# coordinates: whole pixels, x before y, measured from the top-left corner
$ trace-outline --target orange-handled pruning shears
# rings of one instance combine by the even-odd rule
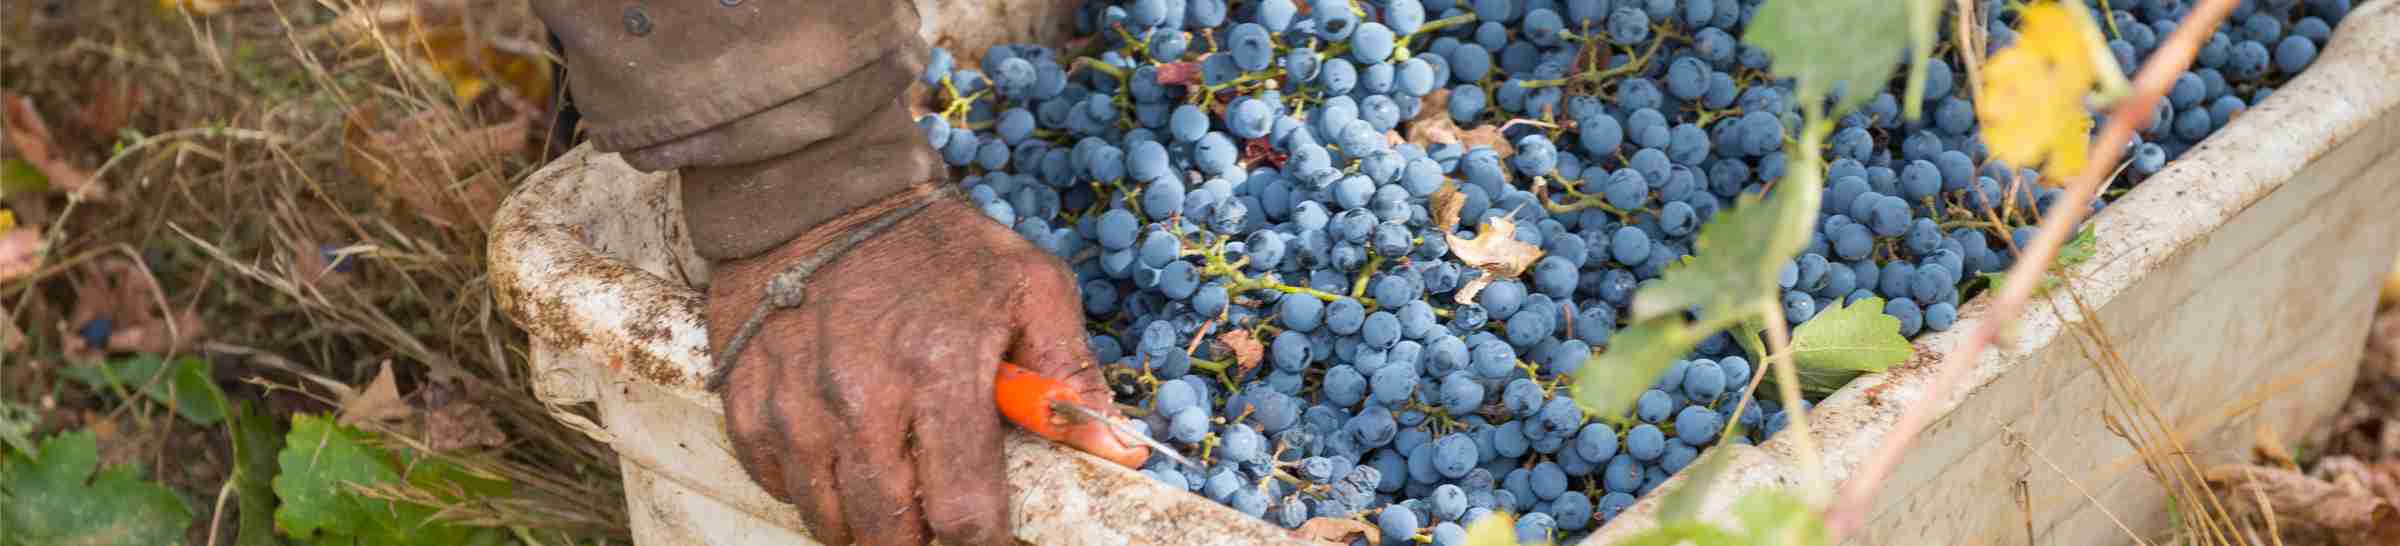
[[[995,399],[1002,414],[1012,422],[1038,436],[1065,444],[1128,467],[1139,467],[1151,451],[1183,465],[1193,465],[1172,448],[1113,419],[1108,418],[1086,404],[1079,393],[1061,381],[1041,375],[1013,363],[1001,362],[995,379]]]

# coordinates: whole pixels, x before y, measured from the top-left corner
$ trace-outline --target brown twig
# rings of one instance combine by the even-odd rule
[[[2010,268],[2005,282],[1974,329],[1941,361],[1933,382],[1902,413],[1888,437],[1854,476],[1845,481],[1826,516],[1827,529],[1834,542],[1859,526],[1869,501],[1916,437],[1947,404],[1954,388],[1967,371],[1977,367],[1980,354],[2023,312],[2043,273],[2090,210],[2089,203],[2095,198],[2137,127],[2148,124],[2158,102],[2193,60],[2200,45],[2217,28],[2237,2],[2233,0],[2209,0],[2197,6],[2139,72],[2134,81],[2133,94],[2114,104],[2097,140],[2092,156],[2043,218],[2035,240]]]
[[[1956,12],[1954,38],[1957,43],[1958,55],[1967,78],[1966,96],[1971,99],[1981,90],[1981,68],[1985,54],[1984,47],[1988,38],[1985,27],[1980,24],[1977,9],[1979,3],[1975,0],[1956,0]]]

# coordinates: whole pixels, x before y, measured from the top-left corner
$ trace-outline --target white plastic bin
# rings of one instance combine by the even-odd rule
[[[2201,464],[2242,460],[2255,428],[2295,441],[2330,418],[2348,390],[2380,277],[2400,245],[2400,2],[2378,0],[2353,10],[2314,67],[2096,217],[2098,253],[2073,271],[2078,291]],[[492,279],[506,312],[532,333],[538,394],[553,405],[596,404],[601,420],[586,426],[620,453],[635,538],[643,544],[810,544],[796,512],[753,485],[732,457],[717,398],[700,387],[710,367],[699,311],[706,271],[685,240],[675,176],[634,172],[617,157],[583,148],[547,165],[506,200],[491,237]],[[2033,304],[2011,342],[1992,349],[1884,487],[1856,544],[2123,543],[2123,532],[2100,512],[2103,506],[2137,530],[2165,528],[2166,498],[2126,442],[2108,433],[2099,414],[2108,396],[2083,339],[2068,326],[2081,316],[2063,296]],[[1252,544],[1295,541],[1286,531],[1190,494],[1164,488],[1134,472],[1018,434],[1007,443],[1017,537],[1036,544]],[[1885,439],[1902,408],[1922,395],[1936,362],[1979,317],[1979,301],[1967,304],[1957,328],[1918,339],[1919,358],[1899,370],[1861,378],[1819,405],[1812,423],[1829,478],[1846,478]],[[1791,483],[1799,475],[1788,438],[1736,447],[1729,480],[1702,508],[1703,517],[1721,518],[1742,491]],[[961,3],[936,13],[1064,17],[1055,0]],[[1596,533],[1588,544],[1602,544],[1652,525],[1656,503],[1646,500]],[[1005,36],[948,41],[967,50],[1026,35],[1002,25],[948,21],[942,28],[1001,29]]]

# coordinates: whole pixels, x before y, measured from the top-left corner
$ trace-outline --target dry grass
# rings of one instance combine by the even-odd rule
[[[562,531],[578,542],[626,536],[621,488],[608,447],[557,423],[530,394],[524,335],[497,313],[485,273],[483,215],[442,226],[427,208],[456,205],[474,212],[528,171],[534,160],[528,153],[413,156],[396,164],[363,166],[344,152],[360,140],[351,118],[388,130],[407,112],[418,129],[389,139],[436,147],[505,120],[525,123],[531,108],[493,93],[465,102],[401,51],[412,43],[375,32],[363,43],[342,39],[339,14],[389,7],[348,0],[246,2],[221,13],[201,17],[162,9],[154,2],[12,1],[0,17],[0,87],[31,99],[55,128],[71,162],[96,172],[110,199],[80,202],[55,194],[5,196],[21,221],[51,228],[50,263],[31,277],[0,283],[0,313],[28,334],[29,345],[0,359],[0,399],[37,410],[40,432],[126,419],[183,428],[224,450],[223,430],[198,429],[58,378],[67,344],[62,327],[77,298],[64,280],[99,257],[142,255],[170,306],[196,308],[208,332],[176,350],[211,358],[221,384],[236,399],[263,399],[273,415],[330,411],[342,385],[363,385],[385,359],[397,364],[404,393],[440,381],[491,412],[509,441],[499,448],[461,454],[462,461],[516,482],[518,496],[455,509],[461,518],[534,530],[548,544]],[[69,113],[87,103],[93,82],[129,82],[142,92],[124,130],[109,135],[62,128]],[[476,3],[466,29],[516,29],[489,37],[521,50],[529,16],[521,2]],[[441,183],[419,188],[380,186],[359,172],[379,168]],[[200,499],[203,526],[216,483],[175,483]],[[151,442],[131,460],[169,461],[168,442]],[[327,247],[356,262],[354,271],[336,274],[325,264]],[[517,132],[514,144],[538,148],[542,134]]]

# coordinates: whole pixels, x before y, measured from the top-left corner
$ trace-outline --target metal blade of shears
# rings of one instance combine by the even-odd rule
[[[1153,452],[1179,464],[1187,466],[1197,466],[1173,448],[1131,428],[1122,422],[1105,417],[1095,410],[1080,405],[1063,402],[1053,402],[1053,411],[1073,415],[1076,419],[1095,421],[1103,423],[1122,440],[1140,444],[1149,447]]]

